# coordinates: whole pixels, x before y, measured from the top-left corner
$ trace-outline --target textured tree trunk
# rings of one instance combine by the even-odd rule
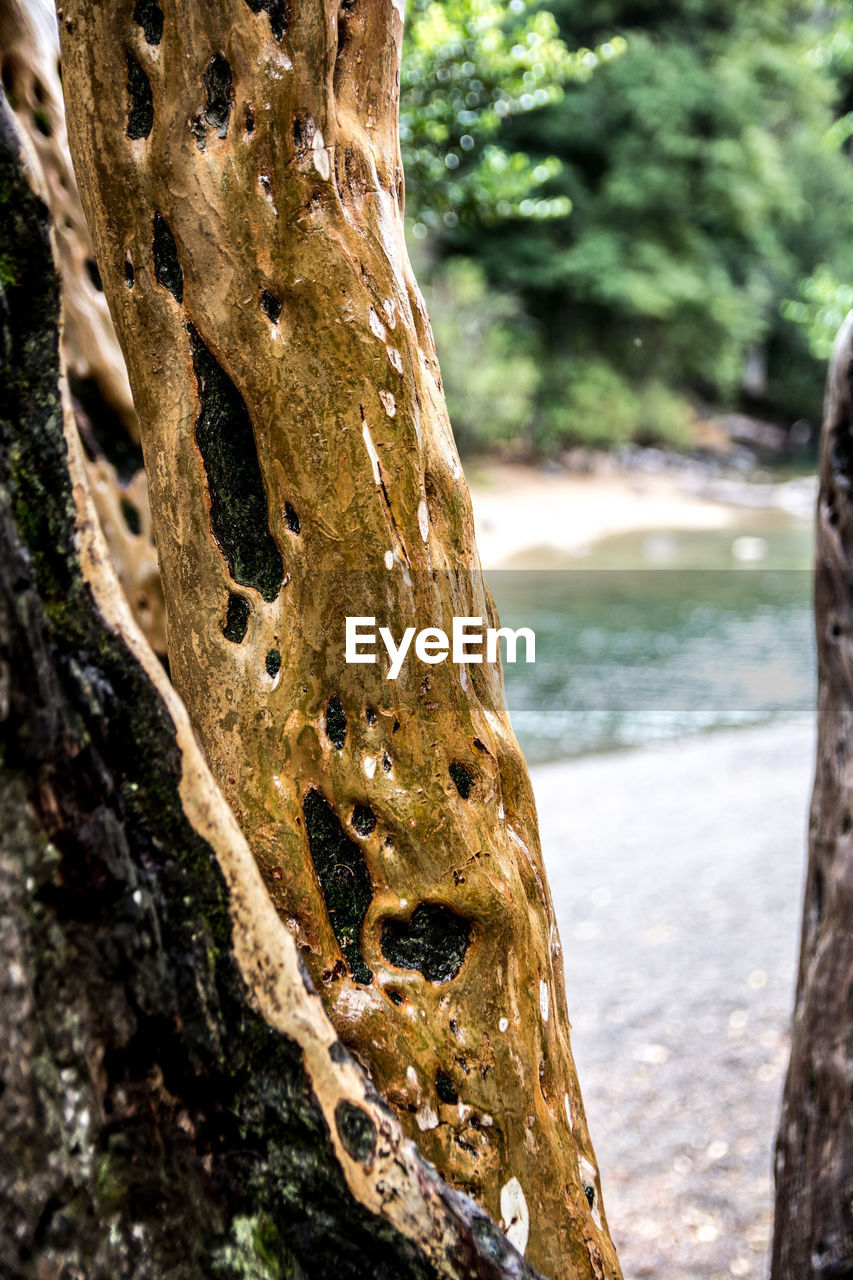
[[[163,1280],[323,1280],[529,1277],[535,1274],[478,1206],[443,1183],[421,1157],[336,1036],[299,958],[295,940],[275,912],[251,854],[204,761],[183,707],[127,608],[95,517],[59,358],[59,288],[51,254],[46,208],[23,178],[11,117],[0,94],[0,281],[0,744],[0,1026],[0,1272],[5,1280]]]
[[[71,151],[138,411],[165,597],[170,668],[213,771],[251,847],[281,918],[287,921],[339,1035],[446,1180],[478,1197],[535,1265],[554,1277],[618,1276],[569,1044],[560,946],[543,872],[530,782],[507,719],[500,666],[425,665],[412,656],[392,683],[385,664],[344,664],[345,616],[374,616],[398,638],[406,626],[450,628],[453,616],[496,620],[475,553],[470,505],[445,410],[431,333],[404,247],[397,117],[402,8],[400,0],[67,1],[59,12]]]
[[[28,161],[52,216],[57,258],[60,271],[62,315],[61,350],[70,385],[75,415],[84,445],[92,495],[124,591],[137,621],[157,653],[165,654],[164,609],[155,548],[153,544],[147,486],[139,445],[139,432],[124,361],[109,314],[68,150],[63,102],[58,69],[58,36],[53,8],[46,0],[0,0],[0,69],[4,88],[27,151]]]
[[[853,1276],[853,958],[853,670],[853,398],[853,314],[839,333],[830,369],[821,452],[815,580],[815,607],[819,679],[817,764],[809,831],[809,854],[791,1056],[776,1147],[776,1209],[772,1264],[772,1280],[839,1280]]]

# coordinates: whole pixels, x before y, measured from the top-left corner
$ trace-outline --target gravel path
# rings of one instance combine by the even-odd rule
[[[722,1280],[766,1277],[772,1201],[772,1146],[788,1050],[787,1029],[792,1005],[814,737],[812,726],[799,724],[721,734],[670,746],[538,767],[533,772],[545,854],[563,944],[574,1051],[600,1169],[609,1221],[627,1280]]]

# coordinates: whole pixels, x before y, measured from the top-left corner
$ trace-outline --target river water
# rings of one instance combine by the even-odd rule
[[[583,559],[555,567],[491,571],[487,576],[504,626],[533,628],[536,635],[536,662],[504,665],[508,703],[515,731],[530,764],[682,738],[711,730],[812,719],[815,697],[815,663],[811,598],[812,524],[800,515],[775,510],[744,511],[729,530],[710,532],[667,531],[615,537],[595,545]]]

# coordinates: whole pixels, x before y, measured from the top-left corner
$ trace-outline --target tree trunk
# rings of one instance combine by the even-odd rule
[[[853,1008],[853,794],[853,678],[851,662],[853,632],[853,314],[840,330],[830,369],[821,452],[815,579],[815,607],[819,678],[817,764],[809,831],[809,854],[791,1054],[776,1149],[776,1208],[772,1263],[772,1280],[839,1280],[853,1275]]]
[[[411,656],[393,683],[385,664],[344,664],[345,616],[373,616],[398,638],[406,626],[450,628],[453,616],[496,621],[474,549],[470,504],[447,419],[429,324],[404,251],[397,107],[402,11],[400,0],[118,0],[69,0],[61,8],[62,59],[72,155],[139,415],[165,596],[170,667],[215,776],[246,835],[276,907],[292,931],[338,1033],[445,1179],[479,1198],[539,1269],[559,1277],[618,1276],[569,1044],[560,947],[543,871],[531,788],[507,715],[499,664],[426,666]]]
[[[27,162],[50,210],[61,281],[62,329],[60,341],[78,427],[85,446],[91,492],[123,588],[139,625],[156,651],[165,655],[164,605],[152,533],[146,480],[139,445],[139,432],[124,361],[109,314],[68,151],[63,101],[58,69],[58,37],[53,9],[45,0],[0,0],[0,66],[4,88],[27,152]]]
[[[0,862],[0,1024],[4,1028],[0,1058],[0,1271],[6,1280],[162,1280],[274,1280],[462,1277],[505,1280],[536,1275],[476,1204],[444,1184],[423,1160],[338,1039],[301,963],[294,939],[274,911],[248,847],[203,760],[184,708],[129,613],[94,514],[59,359],[59,283],[53,266],[46,208],[23,178],[12,118],[0,93],[0,187],[5,213],[0,228],[0,358],[4,391],[0,423],[0,814],[5,837]]]

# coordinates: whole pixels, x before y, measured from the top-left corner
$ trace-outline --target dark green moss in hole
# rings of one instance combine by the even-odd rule
[[[445,1104],[454,1105],[458,1102],[459,1096],[450,1077],[440,1068],[436,1071],[436,1090],[439,1100]]]
[[[277,649],[272,649],[267,652],[265,660],[266,671],[270,677],[275,678],[279,673],[281,666],[281,652]]]
[[[159,212],[155,212],[153,220],[153,256],[155,276],[157,282],[170,291],[180,304],[183,300],[183,275],[178,255],[176,242],[166,221]]]
[[[129,97],[129,109],[126,135],[130,140],[146,139],[152,130],[154,116],[153,97],[150,82],[144,70],[131,54],[127,53],[126,57],[128,77],[127,82],[127,90]]]
[[[231,593],[229,597],[225,624],[222,631],[223,636],[230,641],[238,644],[242,642],[246,635],[250,613],[249,603],[244,597]]]
[[[138,536],[141,534],[141,519],[139,511],[135,504],[131,500],[123,495],[120,500],[120,507],[126,526],[133,535]]]
[[[36,127],[43,136],[50,138],[52,131],[47,115],[43,109],[37,108],[32,111],[32,120]]]
[[[342,749],[345,743],[347,731],[347,718],[343,707],[339,699],[335,696],[329,700],[326,709],[326,716],[325,721],[328,738],[336,748]]]
[[[125,282],[128,288],[132,288],[135,280],[135,273],[132,261],[129,254],[127,254],[125,259],[124,268],[124,276]]]
[[[133,13],[134,21],[142,28],[147,44],[157,46],[162,39],[163,25],[163,13],[156,0],[137,0]]]
[[[333,808],[317,790],[312,789],[305,798],[303,806],[310,851],[333,931],[355,982],[367,985],[372,981],[372,974],[362,956],[360,937],[362,925],[373,895],[369,874],[360,849],[346,833]]]
[[[357,833],[363,836],[367,836],[371,834],[376,826],[376,817],[369,805],[355,804],[352,816],[352,824]]]
[[[103,292],[103,283],[97,263],[93,257],[86,260],[86,271],[90,281],[94,288],[99,292]]]
[[[455,978],[462,965],[470,942],[470,924],[446,906],[421,903],[413,911],[408,921],[384,920],[381,935],[381,950],[386,959],[397,968],[419,970],[430,982],[443,983]]]
[[[266,315],[273,323],[277,323],[280,317],[282,310],[282,303],[277,297],[268,290],[264,289],[261,294],[261,306]]]
[[[449,767],[449,774],[456,787],[458,792],[462,799],[467,800],[470,796],[473,784],[473,777],[469,770],[464,765],[457,763],[452,763]]]
[[[289,531],[296,535],[300,534],[301,523],[298,515],[290,502],[285,502],[285,522]]]
[[[370,1164],[375,1153],[377,1140],[377,1131],[373,1119],[364,1109],[345,1100],[340,1100],[337,1105],[335,1111],[336,1124],[343,1146],[351,1158],[365,1165]]]
[[[288,29],[289,9],[285,0],[245,0],[253,13],[258,14],[265,11],[268,15],[272,32],[276,40],[280,42]]]
[[[233,80],[230,65],[222,54],[218,52],[209,60],[203,76],[203,81],[206,95],[205,118],[210,125],[215,128],[219,137],[224,139],[227,134],[233,99]]]
[[[280,554],[270,532],[267,499],[259,466],[252,424],[245,404],[238,390],[208,349],[191,324],[188,328],[201,406],[196,425],[196,438],[203,460],[210,496],[210,514],[212,533],[225,558],[231,576],[237,583],[255,588],[267,602],[275,600],[281,588],[284,570]]]

